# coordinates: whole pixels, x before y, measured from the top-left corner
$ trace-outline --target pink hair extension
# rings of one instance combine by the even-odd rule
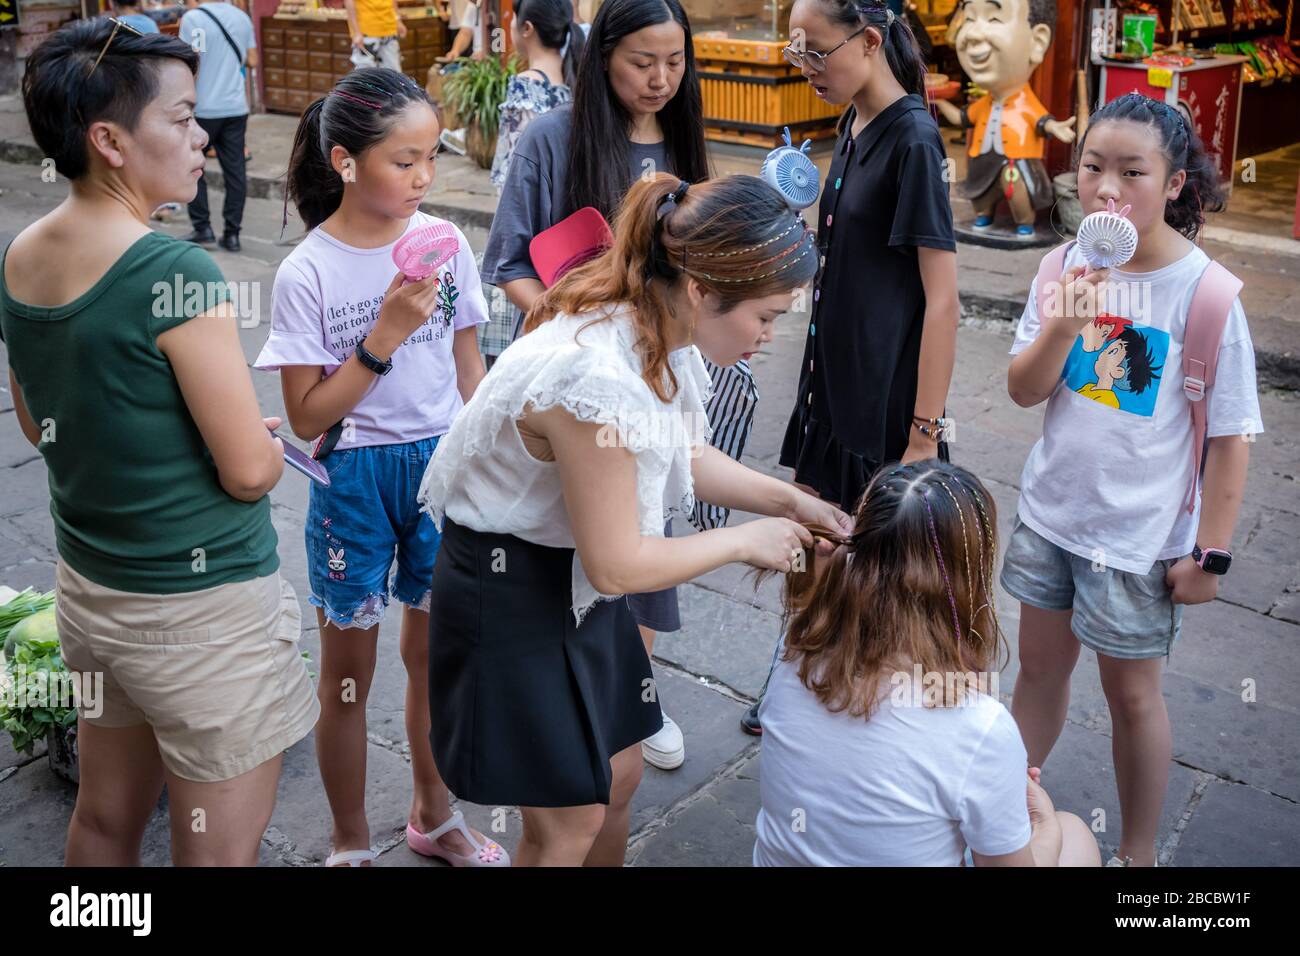
[[[335,89],[331,92],[348,100],[373,109],[381,109],[383,105],[378,103],[358,97],[337,89]]]

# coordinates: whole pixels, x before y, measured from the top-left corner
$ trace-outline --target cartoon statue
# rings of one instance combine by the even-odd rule
[[[1053,187],[1043,162],[1046,146],[1045,134],[1070,144],[1075,139],[1074,118],[1055,120],[1027,86],[1033,71],[1044,59],[1052,38],[1056,15],[1055,0],[963,0],[956,13],[955,48],[960,65],[973,82],[989,92],[961,110],[945,100],[936,102],[947,121],[972,130],[967,175],[958,192],[972,202],[976,212],[975,229],[987,230],[993,224],[995,211],[1001,199],[1007,200],[1020,237],[1033,236],[1037,212],[1053,205]]]

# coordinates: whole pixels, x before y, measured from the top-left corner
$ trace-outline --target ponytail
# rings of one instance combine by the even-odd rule
[[[314,228],[335,212],[342,201],[343,181],[334,172],[326,154],[321,147],[320,126],[325,96],[311,103],[302,115],[294,137],[285,192],[285,207],[292,198],[299,216],[308,229]]]
[[[638,179],[627,193],[614,221],[614,245],[599,256],[567,273],[534,303],[524,324],[527,333],[559,314],[579,315],[626,303],[633,311],[644,380],[662,401],[671,401],[678,386],[668,362],[670,330],[674,321],[668,292],[688,276],[717,298],[719,312],[727,312],[743,301],[794,289],[812,280],[817,269],[815,237],[776,191],[754,176],[737,175],[690,185],[672,176],[662,173]]]
[[[882,47],[888,64],[896,80],[910,94],[925,96],[924,80],[926,69],[916,38],[905,16],[895,15],[884,0],[820,0],[828,19],[850,29],[857,29],[866,26],[874,29],[882,36]]]
[[[362,68],[345,75],[329,94],[311,103],[302,115],[295,134],[286,180],[283,225],[287,223],[287,204],[291,199],[308,230],[317,227],[338,209],[343,198],[344,181],[331,165],[330,154],[335,145],[341,146],[354,158],[358,158],[374,145],[387,137],[397,114],[413,103],[419,102],[433,108],[424,89],[403,74],[386,68]]]
[[[571,88],[576,83],[583,50],[585,45],[585,35],[577,21],[570,21],[568,28],[568,36],[563,50],[562,67],[564,82]]]
[[[571,88],[575,85],[586,36],[574,19],[574,0],[518,0],[514,12],[517,24],[532,23],[538,38],[544,46],[561,54],[564,83]]]
[[[1220,212],[1224,207],[1226,198],[1217,165],[1179,109],[1137,93],[1131,93],[1111,101],[1093,114],[1076,150],[1076,162],[1082,156],[1087,136],[1100,122],[1126,120],[1153,128],[1171,176],[1181,170],[1186,171],[1186,178],[1179,196],[1165,204],[1164,222],[1195,243],[1204,225],[1206,212]]]

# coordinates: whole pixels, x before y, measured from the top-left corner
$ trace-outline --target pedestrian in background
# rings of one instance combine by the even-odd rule
[[[135,29],[141,34],[156,33],[160,32],[157,23],[150,17],[142,12],[139,0],[111,0],[110,5],[116,17]]]
[[[499,134],[490,178],[499,195],[505,182],[514,149],[527,126],[536,118],[572,100],[572,88],[585,44],[585,35],[573,18],[573,0],[519,0],[510,26],[512,43],[527,66],[509,79],[505,101],[500,108]],[[514,338],[516,313],[510,302],[497,286],[488,286],[491,321],[481,327],[480,344],[488,369]]]
[[[355,67],[383,67],[401,72],[400,39],[406,37],[407,29],[397,9],[397,0],[345,0],[345,9],[353,48],[352,61]]]
[[[230,3],[205,0],[199,6],[186,12],[180,21],[179,36],[201,55],[196,85],[195,119],[208,135],[210,143],[215,149],[222,173],[224,191],[222,248],[232,252],[240,252],[239,238],[246,195],[246,160],[244,147],[249,108],[245,82],[245,66],[257,66],[255,35],[252,22],[248,15]],[[187,241],[206,244],[216,241],[210,222],[206,182],[200,177],[196,195],[188,206],[193,232],[184,237]]]

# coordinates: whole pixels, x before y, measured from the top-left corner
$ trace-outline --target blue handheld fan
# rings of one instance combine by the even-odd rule
[[[790,131],[787,126],[784,131],[785,145],[777,147],[768,154],[761,167],[761,178],[781,195],[794,211],[801,210],[813,204],[817,199],[819,191],[819,175],[817,167],[806,154],[811,145],[812,140],[806,140],[797,150],[792,144]]]

